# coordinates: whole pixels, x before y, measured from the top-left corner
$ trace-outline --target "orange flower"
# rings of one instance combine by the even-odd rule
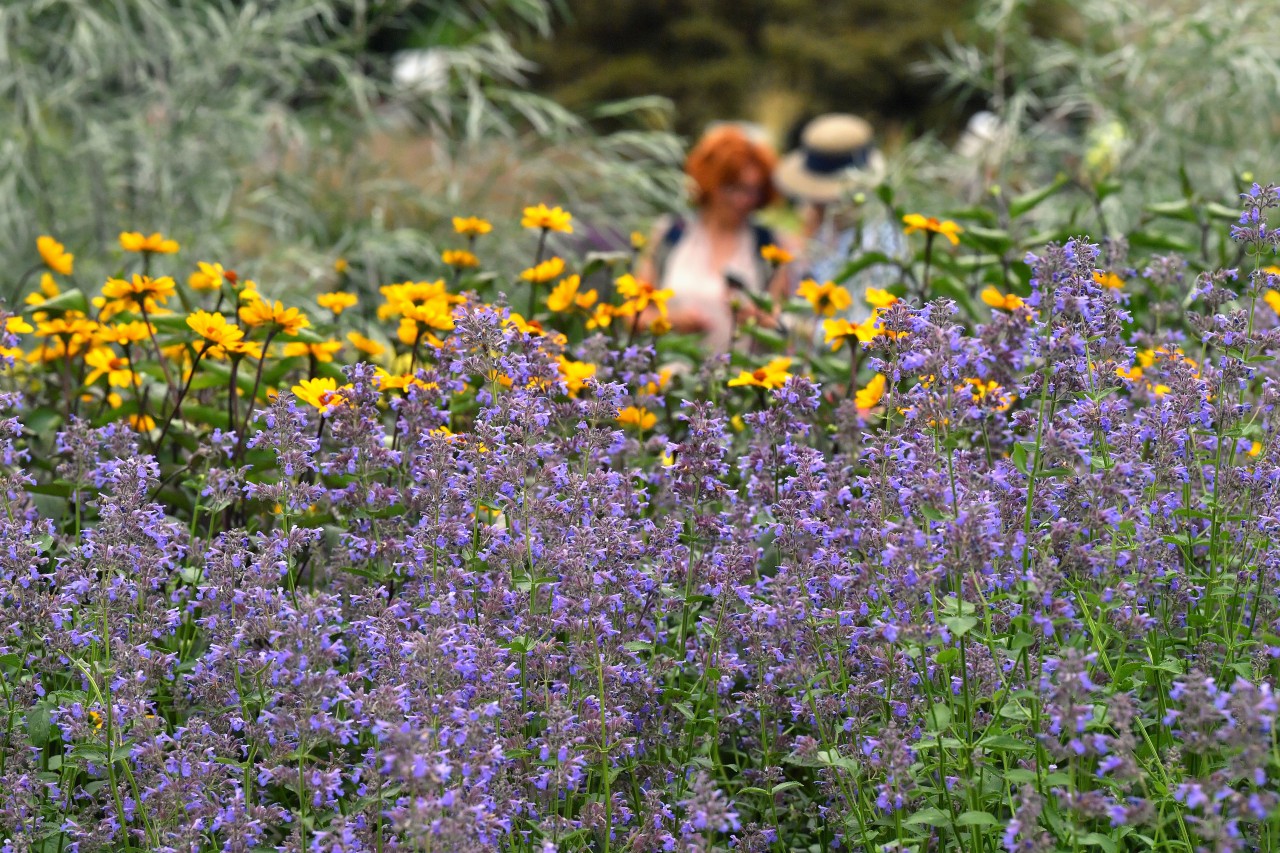
[[[549,208],[543,203],[535,207],[526,207],[523,212],[523,217],[521,223],[523,227],[533,229],[539,228],[568,234],[573,233],[572,220],[572,215],[559,207]]]
[[[906,225],[905,234],[910,234],[918,231],[928,233],[939,234],[943,236],[954,245],[958,245],[959,241],[958,235],[965,230],[951,220],[940,220],[934,217],[926,217],[920,214],[908,214],[903,217],[903,221]]]
[[[74,255],[66,252],[62,244],[50,236],[43,235],[37,238],[37,249],[44,262],[50,269],[63,275],[70,275],[73,269]]]
[[[166,238],[158,231],[146,236],[139,232],[122,232],[119,238],[121,247],[126,251],[135,252],[143,252],[159,254],[171,254],[179,251],[179,245],[176,241]]]
[[[487,220],[472,216],[470,217],[452,217],[452,223],[456,233],[466,236],[477,236],[487,234],[492,231],[492,225]]]

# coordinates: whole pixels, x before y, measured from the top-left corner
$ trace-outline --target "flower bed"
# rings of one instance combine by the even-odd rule
[[[537,255],[512,292],[530,298],[523,316],[473,296],[485,223],[459,219],[447,280],[386,285],[380,304],[340,289],[307,311],[271,300],[253,282],[208,262],[179,285],[175,243],[159,235],[123,235],[126,269],[92,298],[65,285],[75,260],[51,239],[39,247],[51,274],[7,323],[2,538],[0,554],[0,835],[9,850],[887,850],[1220,850],[1276,848],[1276,681],[1280,434],[1275,420],[1277,325],[1266,258],[1277,244],[1265,221],[1277,193],[1255,186],[1235,233],[1253,269],[1191,276],[1172,254],[1133,269],[1081,238],[1051,245],[1026,259],[1027,282],[982,279],[969,296],[992,307],[977,322],[949,298],[916,307],[884,290],[868,294],[877,311],[862,325],[820,315],[852,298],[837,285],[806,287],[835,356],[809,344],[666,371],[665,293],[622,273],[611,301],[587,286],[591,263],[569,277],[552,239],[573,224],[563,210],[529,209]],[[1186,318],[1149,307],[1185,291]]]

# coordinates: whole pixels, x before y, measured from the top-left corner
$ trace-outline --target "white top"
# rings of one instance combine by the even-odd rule
[[[712,266],[712,249],[709,233],[696,216],[686,223],[685,229],[667,257],[660,287],[671,289],[674,293],[668,304],[673,309],[693,308],[702,313],[710,323],[703,342],[710,351],[719,353],[728,351],[732,339],[733,320],[726,276],[731,275],[740,280],[750,293],[762,293],[765,284],[760,281],[760,265],[755,257],[755,236],[749,224],[744,225],[739,231],[734,252],[721,270]]]

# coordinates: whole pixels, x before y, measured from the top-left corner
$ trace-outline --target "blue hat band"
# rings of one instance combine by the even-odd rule
[[[863,169],[867,166],[872,148],[869,144],[848,151],[836,153],[826,153],[810,150],[805,151],[804,163],[807,170],[812,173],[821,174],[831,174],[850,168]]]

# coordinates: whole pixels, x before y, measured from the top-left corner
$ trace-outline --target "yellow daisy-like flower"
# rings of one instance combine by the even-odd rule
[[[599,294],[593,289],[579,294],[580,279],[579,275],[571,275],[559,282],[553,289],[547,300],[547,308],[555,313],[565,312],[575,308],[588,312],[596,302]]]
[[[886,377],[882,374],[877,374],[866,385],[855,393],[855,404],[858,409],[865,411],[873,408],[880,403],[886,388]]]
[[[674,290],[656,288],[652,283],[638,278],[630,274],[624,274],[615,281],[617,292],[627,300],[613,311],[616,316],[631,316],[641,313],[651,304],[658,309],[662,317],[666,317],[668,312],[666,302],[674,296]]]
[[[333,267],[334,271],[339,275],[345,275],[349,270],[350,266],[348,260],[342,257],[338,257],[334,262]]]
[[[773,265],[778,266],[784,265],[790,263],[794,258],[793,254],[774,244],[769,244],[760,248],[760,254],[763,260]]]
[[[447,265],[459,269],[479,267],[479,260],[476,255],[469,251],[465,250],[446,250],[441,253],[442,261]]]
[[[310,357],[321,363],[329,363],[333,361],[334,355],[340,351],[343,345],[341,341],[331,340],[317,343],[299,342],[291,342],[284,345],[283,353],[284,357]]]
[[[1266,304],[1278,315],[1280,315],[1280,293],[1273,289],[1269,289],[1265,291],[1263,298]]]
[[[164,303],[177,292],[174,280],[168,276],[156,278],[138,274],[133,274],[130,280],[116,279],[108,279],[102,289],[102,296],[120,303],[126,308],[131,306],[153,311],[153,302]]]
[[[780,357],[772,360],[767,364],[752,371],[744,371],[736,378],[729,380],[728,385],[732,387],[741,387],[746,386],[773,389],[781,387],[792,374],[788,372],[792,362],[792,358]]]
[[[244,331],[231,323],[220,313],[213,313],[199,310],[186,317],[186,323],[190,328],[205,339],[217,345],[226,347],[239,342],[244,336]]]
[[[653,412],[633,406],[629,406],[620,410],[617,416],[618,423],[624,427],[637,429],[642,432],[652,428],[657,423],[657,416]]]
[[[381,344],[355,331],[351,331],[346,336],[348,341],[360,352],[372,358],[379,358],[385,351],[385,347]]]
[[[358,301],[357,295],[353,293],[342,291],[321,294],[317,298],[317,302],[321,307],[332,311],[336,317],[348,308],[354,307]]]
[[[213,291],[222,287],[225,271],[221,264],[215,263],[198,262],[198,270],[190,275],[187,282],[189,287],[198,291]]]
[[[146,236],[139,232],[122,232],[119,237],[120,245],[125,251],[136,252],[144,252],[158,254],[172,254],[179,251],[179,244],[174,240],[166,238],[158,231]]]
[[[129,414],[128,421],[131,428],[138,432],[144,433],[148,433],[156,428],[156,420],[150,415],[140,415],[136,414]]]
[[[521,279],[537,284],[545,283],[562,275],[565,268],[565,263],[563,259],[558,257],[552,257],[546,261],[525,270],[520,275]]]
[[[242,306],[239,310],[240,320],[247,325],[256,327],[274,324],[284,335],[295,335],[303,328],[310,326],[309,319],[296,308],[291,307],[286,309],[280,301],[272,303],[259,299]]]
[[[510,312],[507,320],[506,325],[513,327],[522,333],[534,336],[541,336],[545,335],[545,329],[539,321],[535,320],[526,321],[522,314],[515,312]]]
[[[455,232],[461,235],[468,236],[478,236],[487,234],[492,231],[492,225],[487,221],[477,217],[472,216],[468,217],[453,217],[452,222]]]
[[[5,332],[12,334],[24,334],[33,332],[34,328],[25,319],[20,316],[12,316],[5,319]]]
[[[102,326],[97,331],[100,340],[105,343],[110,343],[122,346],[136,343],[146,340],[152,335],[153,329],[139,319],[126,323],[119,323],[109,326]]]
[[[1120,378],[1131,382],[1140,380],[1143,375],[1143,368],[1139,366],[1135,365],[1130,367],[1116,366],[1116,375]]]
[[[826,343],[832,343],[832,350],[837,350],[848,338],[857,337],[858,326],[843,318],[823,320],[824,339]]]
[[[614,307],[607,303],[598,303],[586,322],[586,329],[591,330],[607,328],[611,324],[614,314]]]
[[[644,249],[648,241],[646,235],[639,231],[633,231],[630,235],[630,244],[633,249],[637,251]]]
[[[807,300],[811,305],[816,314],[828,317],[832,317],[836,313],[844,310],[850,306],[852,302],[851,296],[847,289],[830,281],[819,283],[813,279],[804,279],[797,290],[798,295]]]
[[[880,288],[868,287],[865,292],[864,296],[866,303],[875,308],[886,308],[891,306],[898,301],[898,297],[886,290]]]
[[[1256,441],[1251,441],[1250,449],[1246,451],[1248,456],[1254,458],[1260,455],[1263,449],[1263,445]]]
[[[322,415],[343,404],[345,398],[338,392],[352,388],[351,384],[339,389],[335,379],[328,377],[321,377],[305,380],[292,387],[292,391],[298,399],[317,409]]]
[[[1122,289],[1125,284],[1124,280],[1112,272],[1099,271],[1095,270],[1092,275],[1094,282],[1103,287],[1111,289]]]
[[[994,285],[988,285],[980,294],[982,301],[991,307],[1007,311],[1014,311],[1024,307],[1024,300],[1014,294],[1003,294]]]
[[[1004,411],[1010,408],[1015,399],[1013,395],[1005,392],[1003,386],[993,380],[982,380],[978,378],[966,378],[960,385],[956,385],[955,390],[958,394],[967,392],[975,405],[987,404],[1000,411]]]
[[[137,384],[135,375],[130,368],[130,363],[128,359],[115,353],[108,347],[95,347],[84,355],[85,364],[92,369],[85,380],[85,385],[91,385],[103,376],[107,376],[109,387],[126,388]]]
[[[559,361],[559,368],[561,376],[567,387],[569,395],[573,397],[583,388],[588,380],[596,374],[596,365],[586,362],[573,361],[560,356]]]
[[[951,220],[940,220],[934,217],[926,217],[920,214],[908,214],[903,217],[903,221],[906,226],[905,235],[920,232],[939,234],[946,238],[953,246],[959,243],[959,235],[964,229]]]
[[[50,269],[63,275],[71,275],[73,270],[74,255],[66,252],[65,247],[51,236],[43,235],[37,238],[37,249],[43,261]]]
[[[525,207],[521,223],[523,227],[533,229],[544,229],[568,234],[573,233],[572,220],[572,215],[559,207],[549,208],[544,204],[540,204],[535,207]]]

